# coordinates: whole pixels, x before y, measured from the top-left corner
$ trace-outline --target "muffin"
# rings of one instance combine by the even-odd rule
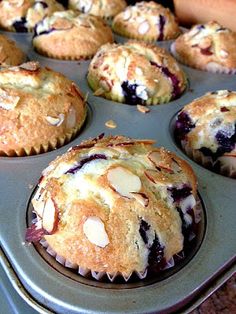
[[[233,92],[225,90],[220,90],[215,92],[211,92],[195,100],[183,108],[178,115],[175,126],[175,137],[180,143],[186,153],[197,162],[204,166],[224,175],[236,178],[236,92]]]
[[[41,68],[37,62],[28,62],[19,66],[4,68],[0,69],[0,131],[1,135],[0,140],[0,156],[22,156],[36,154],[49,151],[58,147],[66,143],[73,138],[81,127],[86,117],[86,108],[85,101],[77,86],[63,75],[46,68]]]
[[[17,0],[19,1],[13,0],[2,0],[0,3],[0,27],[4,29],[9,31],[20,32],[31,32],[36,24],[37,23],[46,16],[51,14],[56,11],[60,11],[64,10],[63,6],[55,0],[42,0],[44,1],[36,0]]]
[[[56,12],[51,16],[44,19],[36,25],[33,40],[33,46],[39,53],[52,58],[68,60],[75,60],[91,58],[102,44],[113,42],[113,37],[111,29],[101,18],[84,14],[80,14],[70,11],[65,11],[63,12]]]
[[[5,36],[1,34],[0,35],[0,67],[10,66],[14,66],[18,65],[22,63],[26,60],[26,57],[23,51],[18,47],[14,41]]]
[[[69,0],[69,8],[75,10],[77,10],[83,13],[89,14],[101,17],[106,19],[110,19],[120,12],[125,8],[127,4],[126,4],[125,0]]]
[[[179,97],[186,87],[186,80],[185,75],[173,57],[166,51],[162,48],[143,42],[129,41],[123,45],[113,44],[109,44],[102,46],[92,60],[89,67],[88,74],[88,81],[91,88],[95,91],[94,95],[99,96],[116,101],[135,105],[139,104],[144,105],[154,105],[170,101]]]
[[[171,46],[171,52],[179,61],[191,67],[202,70],[213,72],[232,74],[236,73],[236,33],[233,32],[217,23],[212,21],[203,25],[195,25],[187,32],[179,36]]]
[[[112,280],[119,274],[127,281],[134,272],[141,278],[145,278],[147,271],[157,272],[174,263],[176,254],[183,253],[192,236],[192,232],[196,226],[196,179],[191,167],[183,160],[163,148],[157,148],[153,146],[154,140],[146,140],[134,139],[121,136],[109,136],[104,138],[103,134],[96,138],[88,140],[72,148],[54,161],[44,170],[32,202],[37,219],[26,232],[26,240],[32,242],[41,241],[45,247],[45,240],[49,250],[57,259],[70,267],[79,268],[79,273],[83,275],[91,272],[95,278],[99,278],[105,274]]]
[[[143,40],[149,42],[160,41],[172,39],[177,37],[180,33],[180,29],[176,21],[175,17],[168,8],[165,8],[159,4],[152,1],[148,2],[139,2],[132,6],[128,6],[124,11],[120,13],[114,18],[112,26],[113,31],[122,36],[134,39]]]

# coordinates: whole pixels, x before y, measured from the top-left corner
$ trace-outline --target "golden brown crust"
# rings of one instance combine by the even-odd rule
[[[0,67],[3,66],[13,66],[18,65],[24,62],[26,58],[26,57],[23,51],[18,47],[14,41],[5,36],[1,34],[0,35]]]
[[[122,12],[117,15],[116,16],[113,21],[112,27],[115,32],[123,36],[130,38],[152,42],[159,40],[167,40],[175,38],[180,34],[180,30],[178,25],[174,16],[168,8],[165,8],[159,4],[158,4],[153,1],[147,2],[139,2],[133,6],[129,6]]]
[[[0,27],[7,30],[11,31],[22,32],[31,32],[36,24],[46,16],[50,15],[56,11],[60,11],[64,10],[63,6],[54,0],[46,0],[42,1],[34,0],[4,0],[0,2]],[[17,23],[20,23],[20,26],[16,26]]]
[[[111,29],[105,23],[101,18],[83,14],[79,15],[72,11],[66,11],[62,13],[58,12],[54,13],[51,17],[46,18],[36,26],[36,35],[33,39],[33,44],[36,50],[40,53],[53,58],[69,60],[74,60],[91,58],[96,52],[100,46],[106,43],[113,42],[113,37]]]
[[[155,241],[159,241],[164,253],[164,258],[168,261],[177,253],[183,249],[183,237],[181,229],[181,220],[176,206],[182,206],[180,202],[173,199],[171,189],[180,189],[188,187],[191,191],[188,196],[192,200],[190,206],[194,211],[196,194],[196,178],[190,166],[175,155],[162,148],[154,148],[152,140],[138,140],[121,136],[111,136],[105,137],[100,136],[83,142],[55,160],[45,169],[36,194],[33,201],[34,209],[39,216],[38,226],[40,225],[39,208],[51,198],[59,211],[58,220],[58,228],[53,234],[45,235],[45,239],[53,250],[68,261],[81,267],[100,272],[104,271],[109,273],[120,272],[126,276],[135,271],[142,273],[148,268],[150,262],[148,258],[152,246]],[[103,226],[96,238],[90,237],[97,227]],[[95,221],[93,230],[85,228],[86,222]],[[142,233],[143,224],[145,227]]]
[[[74,83],[62,75],[47,68],[40,68],[38,64],[34,62],[29,62],[18,67],[7,68],[0,70],[0,131],[1,135],[0,148],[0,154],[10,156],[40,153],[62,145],[74,136],[84,122],[86,115],[85,101]]]
[[[234,73],[236,70],[236,33],[224,28],[219,24],[215,22],[210,22],[203,25],[196,25],[191,28],[191,30],[183,34],[177,38],[171,48],[172,52],[181,62],[198,69],[216,72]]]
[[[108,19],[113,17],[124,9],[125,9],[126,5],[126,4],[125,0],[69,0],[69,8],[73,10],[77,10],[83,13],[97,16]]]
[[[166,50],[157,46],[143,42],[133,41],[129,41],[123,45],[114,44],[112,45],[108,44],[101,47],[90,64],[88,74],[88,81],[96,96],[100,96],[120,102],[132,104],[154,105],[167,102],[171,100],[179,97],[186,87],[186,79],[184,73],[175,60]],[[132,100],[129,93],[133,93]]]

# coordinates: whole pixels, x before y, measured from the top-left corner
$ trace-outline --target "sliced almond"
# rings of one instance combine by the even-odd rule
[[[59,116],[55,118],[56,117],[46,116],[46,118],[47,122],[52,125],[55,126],[59,126],[63,123],[65,115],[64,117],[64,114],[59,114]]]
[[[40,67],[40,65],[38,61],[29,61],[31,62],[27,62],[20,65],[19,67],[25,70],[32,71],[37,71]]]
[[[70,129],[70,128],[74,128],[76,124],[76,112],[75,108],[71,106],[69,110],[68,115],[66,121],[66,127]]]
[[[148,107],[141,105],[137,105],[137,107],[138,111],[145,114],[146,113],[150,112],[150,109]]]
[[[53,28],[59,30],[66,30],[72,28],[73,24],[72,22],[66,19],[62,18],[57,18],[55,22],[52,25]]]
[[[136,67],[135,70],[135,74],[139,75],[143,75],[143,71],[140,67]]]
[[[147,194],[142,193],[132,192],[131,193],[134,199],[136,199],[143,207],[147,207],[149,203],[149,198],[145,195]]]
[[[142,35],[148,32],[148,31],[150,27],[149,23],[146,21],[145,21],[141,23],[138,28],[138,32]]]
[[[155,151],[150,152],[147,157],[154,165],[156,167],[162,168],[169,172],[173,172],[172,167],[173,160],[172,159],[168,154],[166,154],[165,150],[160,149],[160,151],[159,152]]]
[[[109,243],[109,239],[105,229],[104,224],[100,218],[95,216],[89,216],[83,225],[83,232],[90,242],[98,246],[103,248],[107,246]]]
[[[9,110],[14,109],[17,105],[20,99],[20,97],[19,96],[15,96],[9,95],[8,94],[4,89],[0,88],[0,107],[4,109]]]
[[[117,126],[116,122],[112,120],[109,120],[105,122],[105,126],[109,128],[116,128]]]
[[[124,21],[129,20],[131,16],[131,10],[128,9],[124,11],[122,17]]]
[[[103,88],[99,88],[92,94],[95,96],[100,96],[104,94],[104,92]]]
[[[141,186],[142,186],[140,178],[136,175],[134,174],[130,171],[122,167],[118,167],[110,169],[109,169],[107,174],[107,178],[112,188],[118,193],[122,196],[130,198],[134,197],[133,196],[131,192],[138,192],[141,190]]]
[[[52,234],[57,230],[59,218],[58,215],[58,211],[53,200],[50,198],[49,197],[46,201],[43,212],[42,222],[42,226],[44,230],[45,230],[50,234]]]

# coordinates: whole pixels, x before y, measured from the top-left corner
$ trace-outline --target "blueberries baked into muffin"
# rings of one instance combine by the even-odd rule
[[[179,36],[171,46],[172,54],[181,62],[191,67],[202,70],[213,72],[232,74],[236,73],[236,33],[222,26],[216,22],[211,21],[205,24],[197,25],[193,26],[190,30]]]
[[[175,17],[168,8],[165,8],[161,5],[153,1],[141,1],[143,2],[138,2],[133,6],[129,6],[123,11],[115,16],[112,26],[113,31],[118,34],[129,38],[151,42],[167,40],[176,38],[181,32]]]
[[[204,166],[224,175],[236,178],[236,92],[233,92],[225,90],[219,90],[217,91],[208,93],[200,98],[196,99],[182,109],[178,115],[175,125],[175,136],[187,154],[196,161]]]
[[[0,3],[0,28],[10,31],[17,32],[31,32],[36,24],[46,16],[50,15],[56,11],[60,11],[65,10],[63,6],[55,0],[2,0]]]
[[[191,167],[183,160],[163,148],[157,148],[153,146],[154,141],[145,139],[135,139],[122,136],[110,136],[106,137],[102,134],[96,138],[87,140],[72,148],[52,162],[43,172],[35,194],[32,200],[33,210],[38,218],[26,231],[26,240],[32,242],[40,242],[52,252],[56,259],[60,261],[66,266],[78,269],[79,274],[85,276],[89,274],[98,280],[106,274],[111,281],[120,274],[127,281],[134,273],[140,278],[145,278],[148,271],[157,272],[174,265],[178,258],[177,254],[183,256],[186,248],[194,235],[197,221],[196,194],[197,185],[195,176]]]
[[[96,54],[90,64],[87,77],[89,85],[94,91],[94,95],[99,96],[116,101],[133,105],[141,104],[142,105],[153,105],[168,102],[181,96],[186,86],[186,78],[184,73],[178,64],[165,49],[147,43],[135,41],[129,41],[123,45],[119,44],[108,44],[101,47]]]

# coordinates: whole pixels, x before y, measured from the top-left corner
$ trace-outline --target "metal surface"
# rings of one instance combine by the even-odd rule
[[[235,76],[212,74],[183,67],[189,79],[189,87],[181,98],[164,105],[150,107],[151,112],[145,115],[136,110],[136,106],[132,106],[115,103],[93,95],[86,82],[86,75],[89,61],[74,62],[58,61],[43,57],[34,52],[30,47],[30,35],[23,35],[7,33],[8,36],[16,40],[27,53],[29,58],[39,60],[43,64],[63,73],[76,82],[84,93],[89,92],[88,101],[91,109],[86,126],[76,139],[64,147],[48,153],[36,156],[19,158],[13,158],[1,157],[0,162],[0,183],[1,187],[0,208],[0,243],[10,263],[24,287],[35,301],[37,310],[41,312],[41,305],[59,313],[168,313],[183,308],[203,299],[201,292],[208,291],[213,280],[219,279],[218,287],[223,280],[220,276],[226,272],[230,275],[233,271],[236,258],[236,238],[235,229],[236,213],[235,209],[236,199],[235,191],[236,185],[236,180],[217,175],[197,164],[187,157],[173,141],[171,129],[171,122],[177,111],[190,101],[206,92],[221,89],[236,89],[236,80]],[[35,249],[33,245],[24,244],[24,236],[27,225],[27,205],[32,193],[32,189],[37,183],[43,169],[57,156],[62,154],[70,147],[89,137],[94,137],[103,132],[110,134],[123,134],[131,137],[156,139],[158,146],[164,146],[189,162],[197,174],[199,185],[199,192],[205,205],[207,226],[204,239],[200,248],[194,257],[182,268],[171,276],[160,281],[127,289],[123,287],[92,285],[87,281],[79,282],[62,274],[48,264]],[[105,122],[112,119],[117,123],[117,128],[112,130],[105,127]],[[0,260],[4,267],[6,272],[5,261]],[[169,43],[161,45],[168,47]]]

